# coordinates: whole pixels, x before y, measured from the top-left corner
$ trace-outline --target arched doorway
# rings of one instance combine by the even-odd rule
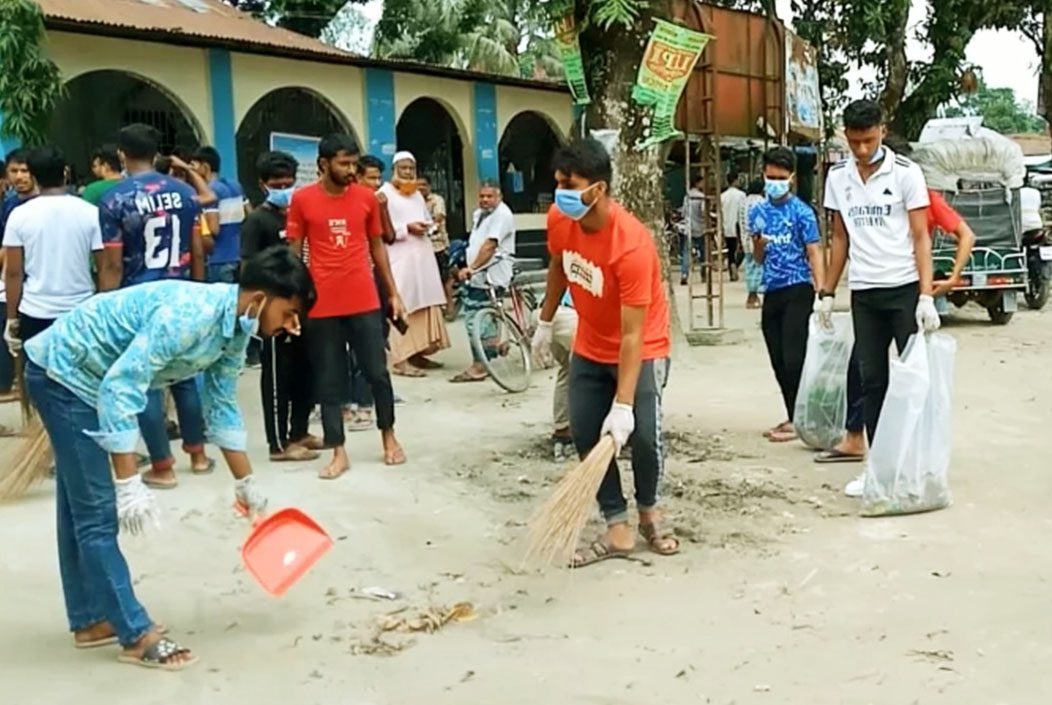
[[[417,160],[418,172],[431,180],[433,190],[446,199],[448,228],[451,238],[465,237],[465,219],[463,152],[463,141],[456,123],[450,113],[438,101],[428,98],[419,98],[408,105],[398,120],[396,133],[398,149],[411,151]]]
[[[114,142],[121,127],[134,123],[144,123],[155,127],[161,134],[161,149],[163,153],[195,149],[200,143],[203,132],[191,112],[168,89],[145,78],[120,70],[98,70],[79,75],[66,83],[66,96],[56,109],[51,119],[50,140],[63,150],[72,168],[75,182],[84,183],[91,181],[90,160],[92,151],[102,144]]]
[[[534,111],[525,111],[516,115],[507,125],[499,143],[499,162],[504,199],[515,213],[546,213],[552,203],[555,184],[551,163],[552,158],[562,141],[546,117]]]
[[[260,154],[271,149],[272,139],[276,139],[275,146],[293,153],[300,163],[300,182],[311,182],[316,174],[317,141],[326,135],[339,132],[351,135],[357,144],[361,145],[348,120],[321,95],[309,89],[298,87],[286,87],[271,91],[261,98],[249,109],[238,128],[236,138],[238,161],[238,178],[250,200],[254,203],[260,202],[262,198],[255,169],[256,162]]]

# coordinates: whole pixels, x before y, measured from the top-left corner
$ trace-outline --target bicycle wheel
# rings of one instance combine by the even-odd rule
[[[514,393],[524,391],[529,387],[531,369],[529,344],[523,333],[515,322],[502,312],[492,308],[484,308],[475,313],[473,319],[471,343],[474,352],[495,382],[506,391]]]

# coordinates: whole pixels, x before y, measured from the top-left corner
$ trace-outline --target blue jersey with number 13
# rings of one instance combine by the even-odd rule
[[[191,244],[195,223],[200,211],[193,189],[177,179],[154,172],[148,172],[124,179],[107,193],[99,205],[99,217],[105,247],[121,247],[123,264],[122,287],[156,280],[189,277]]]

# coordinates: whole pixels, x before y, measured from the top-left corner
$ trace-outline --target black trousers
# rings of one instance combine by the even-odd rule
[[[652,509],[657,505],[659,484],[663,471],[664,452],[662,436],[662,396],[669,370],[669,359],[645,360],[641,368],[634,401],[635,428],[629,440],[637,506],[644,511]],[[617,365],[597,363],[575,354],[571,356],[569,386],[570,430],[578,455],[583,459],[599,441],[601,428],[616,396],[617,380]],[[608,524],[628,521],[628,511],[615,458],[611,462],[597,494],[601,512]]]
[[[774,374],[780,389],[787,413],[787,418],[792,420],[806,353],[809,331],[809,319],[813,309],[815,293],[812,284],[801,284],[767,292],[763,301],[761,322],[763,334]]]
[[[377,425],[380,430],[392,430],[395,421],[393,388],[387,366],[384,330],[384,317],[380,310],[348,316],[309,319],[306,331],[306,342],[309,347],[313,365],[316,399],[321,405],[325,447],[338,447],[344,444],[345,436],[341,406],[346,400],[349,375],[349,348],[371,389],[375,401]]]
[[[260,353],[262,369],[261,387],[265,432],[270,452],[274,454],[283,452],[290,443],[300,441],[308,435],[309,419],[313,404],[313,390],[311,368],[304,340],[297,336],[279,336],[262,341]]]
[[[894,288],[857,290],[852,292],[852,314],[855,339],[854,351],[858,361],[863,397],[863,409],[866,432],[871,445],[874,439],[889,380],[889,349],[893,340],[900,355],[911,337],[918,329],[915,313],[919,295],[919,284],[912,283]]]
[[[19,336],[23,343],[27,342],[34,337],[48,329],[57,319],[42,319],[31,317],[23,313],[19,313]]]

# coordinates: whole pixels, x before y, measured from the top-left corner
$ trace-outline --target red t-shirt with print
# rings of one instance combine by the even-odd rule
[[[379,203],[374,193],[363,186],[352,183],[342,195],[331,195],[320,182],[296,190],[288,211],[286,233],[289,241],[304,240],[310,254],[308,266],[317,291],[317,301],[310,313],[311,319],[352,315],[378,310],[380,303],[372,271],[370,239],[382,237],[382,226]]]
[[[548,246],[552,256],[561,256],[574,306],[579,318],[574,344],[574,353],[597,363],[614,364],[618,363],[621,341],[621,305],[647,307],[644,328],[643,360],[652,360],[668,357],[670,352],[669,309],[661,274],[661,264],[653,238],[645,226],[617,203],[613,203],[607,225],[596,233],[586,233],[576,221],[565,216],[553,206],[547,216]]]

